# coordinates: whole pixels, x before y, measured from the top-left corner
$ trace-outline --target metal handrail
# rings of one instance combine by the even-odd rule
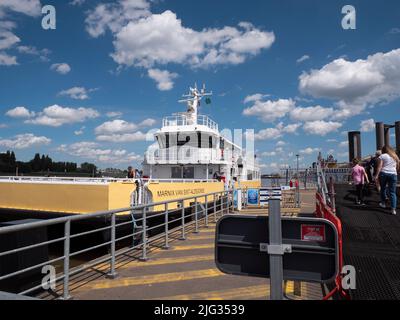
[[[218,124],[206,115],[197,115],[197,117],[196,121],[192,122],[191,119],[184,115],[178,115],[176,116],[170,116],[163,119],[163,127],[167,127],[195,125],[203,125],[213,130],[218,131]]]
[[[147,246],[155,239],[165,238],[164,248],[169,248],[169,234],[181,230],[181,240],[186,239],[187,226],[195,224],[195,232],[198,232],[200,220],[205,219],[205,226],[208,227],[209,215],[213,215],[215,223],[219,214],[234,212],[233,189],[171,200],[164,201],[132,207],[94,213],[85,215],[57,218],[44,221],[28,223],[0,228],[0,235],[61,224],[64,224],[64,236],[58,238],[13,249],[0,253],[0,258],[9,255],[58,242],[63,242],[63,254],[59,257],[0,276],[0,281],[11,278],[59,261],[63,261],[63,271],[57,275],[54,281],[63,281],[63,288],[62,299],[70,299],[69,285],[71,276],[92,267],[94,262],[100,263],[109,261],[110,267],[109,277],[114,278],[116,274],[116,257],[136,249],[141,249],[141,260],[147,261]],[[101,243],[72,252],[70,246],[71,240],[104,230],[110,230],[112,238],[105,240]],[[70,261],[72,257],[97,249],[103,247],[110,247],[110,253],[105,257],[70,269]],[[107,226],[76,234],[71,234],[71,223],[94,218],[102,218],[111,219]],[[129,222],[116,223],[116,218],[118,214],[131,211],[142,212],[141,217],[130,222],[133,226],[132,232],[125,236],[117,238],[116,229],[121,226],[129,224]],[[155,215],[165,216],[164,223],[149,227],[148,220],[156,216],[147,216],[150,209],[164,205],[164,211]],[[116,243],[129,238],[136,239],[138,235],[142,235],[142,242],[131,247],[116,251]],[[194,202],[195,213],[186,216],[185,209],[194,207],[184,207],[185,201]],[[164,232],[148,239],[147,232],[161,227],[165,227]],[[41,289],[41,284],[29,289],[19,294],[31,294],[36,290]],[[177,219],[169,220],[172,212],[182,213]],[[200,199],[205,199],[204,209],[199,209]],[[181,224],[171,230],[171,224],[180,220]],[[177,209],[169,209],[171,204],[181,204]],[[185,222],[188,217],[194,218],[194,222]],[[141,228],[136,228],[137,223],[141,223]],[[199,214],[206,215],[201,219],[199,218]]]

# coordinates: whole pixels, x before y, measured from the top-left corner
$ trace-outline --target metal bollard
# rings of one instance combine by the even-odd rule
[[[140,261],[146,261],[148,260],[147,255],[147,222],[146,211],[146,207],[144,207],[142,213],[142,256],[140,259]]]
[[[208,197],[206,194],[205,199],[205,227],[208,228]]]
[[[166,202],[165,207],[165,243],[163,247],[164,250],[166,250],[170,249],[169,242],[169,216],[168,205]]]
[[[198,201],[196,197],[195,199],[195,232],[193,233],[198,234],[199,232],[198,216]]]
[[[115,213],[111,215],[111,254],[110,267],[110,271],[107,275],[107,278],[111,279],[115,279],[117,276],[115,269],[116,260],[115,251],[116,245],[115,247],[116,241],[116,217]]]
[[[70,262],[69,258],[70,252],[70,237],[71,221],[69,220],[65,222],[64,231],[64,235],[65,239],[64,240],[64,268],[63,291],[63,295],[61,299],[63,300],[67,300],[71,299],[71,297],[69,293],[69,272]]]
[[[184,202],[182,199],[181,204],[181,209],[182,215],[181,219],[182,226],[181,230],[182,230],[181,238],[178,240],[186,240],[185,229],[185,211]]]

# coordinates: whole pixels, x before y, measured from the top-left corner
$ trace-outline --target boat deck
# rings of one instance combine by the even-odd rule
[[[119,276],[115,279],[106,279],[105,274],[108,270],[108,263],[74,277],[70,286],[71,292],[75,300],[86,300],[91,299],[118,300],[122,299],[135,300],[150,300],[154,299],[169,300],[226,300],[230,299],[239,300],[262,300],[269,299],[269,279],[241,277],[222,274],[215,266],[214,257],[215,224],[210,224],[208,228],[202,227],[199,234],[189,233],[186,241],[178,241],[179,233],[172,242],[170,250],[161,250],[162,243],[152,243],[148,262],[141,262],[137,259],[140,253],[121,256],[117,260],[117,271]],[[321,300],[323,296],[323,291],[320,284],[286,282],[285,291],[288,298],[299,300]],[[302,195],[302,207],[301,212],[289,212],[282,214],[287,216],[308,215],[313,213],[315,206],[315,192],[307,192]],[[265,214],[265,209],[248,209],[240,213],[244,214]]]
[[[349,185],[336,185],[336,195],[337,215],[341,219],[343,227],[343,242],[344,264],[355,266],[357,273],[357,288],[351,292],[352,298],[356,300],[378,300],[382,299],[389,300],[400,299],[400,217],[391,215],[388,210],[382,209],[378,207],[379,199],[378,193],[374,190],[370,189],[370,195],[365,199],[366,205],[365,207],[355,205],[355,196],[354,187]]]

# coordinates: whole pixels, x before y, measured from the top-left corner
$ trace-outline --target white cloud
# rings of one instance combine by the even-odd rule
[[[0,52],[0,66],[2,65],[7,66],[18,65],[17,60],[15,56],[11,56],[5,53]]]
[[[96,136],[96,140],[106,142],[122,143],[131,142],[146,141],[148,140],[148,136],[147,134],[140,131],[132,133],[117,134],[101,135]]]
[[[66,63],[55,63],[57,64],[52,64],[50,68],[51,70],[55,71],[60,74],[64,75],[70,72],[71,71],[71,67]]]
[[[80,6],[84,4],[86,0],[72,0],[69,4],[73,6]]]
[[[347,141],[341,141],[343,142],[339,143],[339,147],[342,148],[347,148],[349,146],[349,142]]]
[[[198,31],[184,26],[181,20],[177,18],[176,14],[168,10],[161,13],[153,14],[150,10],[151,1],[141,0],[120,0],[115,3],[98,4],[93,11],[89,12],[86,19],[86,29],[92,37],[99,37],[109,30],[114,38],[114,51],[111,55],[114,60],[120,67],[125,66],[143,67],[148,69],[148,75],[156,81],[160,90],[170,90],[173,86],[173,79],[177,75],[166,71],[161,71],[159,67],[174,64],[187,65],[193,68],[206,68],[217,65],[235,65],[243,63],[249,58],[259,54],[262,50],[271,47],[275,40],[274,33],[261,30],[246,22],[239,23],[237,27],[209,28]]]
[[[128,122],[123,120],[118,119],[116,120],[106,122],[99,126],[95,130],[95,134],[97,135],[96,140],[101,141],[113,142],[118,143],[126,142],[145,141],[147,140],[147,134],[138,131],[139,129],[152,126],[157,122],[153,119],[147,119],[138,124]]]
[[[46,108],[35,117],[34,119],[26,120],[25,123],[39,125],[50,126],[55,127],[59,127],[65,124],[81,123],[89,119],[93,119],[99,117],[100,114],[95,110],[91,108],[74,108],[64,107],[57,105],[53,105]]]
[[[389,32],[389,34],[400,34],[400,28],[396,27],[392,28]]]
[[[38,16],[41,11],[41,5],[39,0],[1,0],[0,5],[0,26],[0,66],[10,66],[18,64],[16,56],[11,55],[4,51],[10,49],[15,45],[22,40],[11,31],[17,26],[15,22],[6,19],[9,12],[15,12],[23,14],[30,16]]]
[[[281,140],[282,141],[278,141],[276,145],[277,147],[281,147],[286,145],[286,142],[285,142]]]
[[[158,122],[154,119],[149,118],[144,120],[139,124],[139,127],[150,127],[156,124]]]
[[[282,135],[281,130],[280,130],[276,128],[267,128],[260,131],[254,135],[255,140],[272,140],[280,138]]]
[[[400,49],[396,49],[386,53],[377,53],[366,58],[353,61],[348,61],[342,58],[333,61],[318,70],[312,70],[307,73],[303,73],[300,77],[299,89],[304,94],[308,94],[316,98],[329,98],[337,101],[337,106],[341,109],[339,113],[334,115],[337,119],[350,117],[359,114],[364,111],[366,107],[389,102],[399,98],[400,94]]]
[[[307,155],[312,155],[312,154],[320,152],[322,150],[319,148],[313,148],[309,147],[305,149],[299,151],[300,154]]]
[[[120,112],[107,112],[106,115],[108,118],[117,118],[122,116],[123,114]]]
[[[168,91],[172,89],[173,89],[174,84],[173,80],[178,77],[178,74],[174,73],[172,73],[166,70],[154,69],[149,69],[148,72],[148,76],[152,79],[157,83],[157,88],[162,91]]]
[[[321,106],[315,106],[313,107],[308,107],[304,108],[300,107],[297,107],[290,112],[290,116],[292,120],[299,121],[312,121],[323,120],[327,118],[333,116],[334,112],[333,108],[325,108]]]
[[[0,5],[0,17],[4,15],[7,11],[13,11],[18,13],[22,13],[31,16],[36,16],[40,15],[41,11],[41,5],[40,0],[1,0]]]
[[[375,124],[375,120],[373,119],[369,119],[361,122],[361,126],[360,131],[363,132],[370,132],[374,131],[376,126]]]
[[[299,123],[286,125],[286,127],[283,123],[279,123],[277,126],[277,130],[278,129],[285,133],[292,133],[292,134],[297,132],[297,131],[301,126],[301,124]]]
[[[338,122],[327,121],[319,120],[320,121],[316,121],[306,122],[303,127],[304,131],[310,134],[324,136],[328,134],[329,133],[337,131],[338,129],[342,127],[342,124]]]
[[[295,102],[291,99],[280,99],[272,102],[271,100],[265,101],[259,100],[255,101],[253,106],[245,109],[242,113],[246,116],[256,116],[261,118],[265,122],[272,122],[287,115],[291,110],[295,108]]]
[[[18,64],[16,56],[9,55],[9,54],[4,51],[5,50],[11,49],[13,46],[21,41],[19,37],[18,37],[12,32],[7,28],[12,28],[15,26],[12,24],[6,25],[2,24],[4,25],[0,25],[0,67],[1,65],[8,66],[16,65]],[[0,9],[1,11],[1,6]]]
[[[6,114],[8,116],[14,118],[30,118],[35,116],[35,113],[32,111],[30,111],[26,108],[22,106],[19,106],[7,111]]]
[[[47,145],[51,143],[51,139],[48,138],[44,136],[36,136],[30,133],[26,134],[21,134],[17,135],[12,139],[1,139],[0,142],[0,146],[1,146],[12,149],[26,149],[32,147]]]
[[[18,37],[10,31],[9,30],[1,29],[0,30],[0,50],[5,50],[10,48],[21,41],[19,37]]]
[[[22,45],[24,46],[18,46],[17,48],[18,52],[29,55],[38,56],[40,59],[41,60],[45,62],[49,61],[48,55],[52,52],[51,51],[45,48],[46,49],[37,49],[36,47],[32,46],[28,46]]]
[[[114,121],[110,121],[106,122],[99,126],[95,129],[95,133],[98,135],[110,134],[119,133],[125,133],[134,131],[138,129],[140,127],[136,124],[127,122],[128,121],[120,120],[112,120]]]
[[[119,31],[131,20],[135,20],[140,18],[149,16],[151,13],[149,10],[150,6],[147,0],[120,0],[115,3],[98,4],[94,10],[90,11],[85,21],[86,23],[86,30],[91,36],[96,38],[104,34],[109,29],[113,34]]]
[[[265,152],[261,154],[263,157],[273,157],[277,155],[277,152],[276,151],[273,151],[269,152]]]
[[[244,28],[242,24],[237,27],[225,27],[221,29],[206,29],[199,31],[184,27],[181,20],[177,18],[176,14],[168,10],[160,14],[152,14],[136,21],[132,20],[119,31],[115,35],[113,59],[121,65],[151,68],[156,65],[165,65],[170,63],[187,64],[196,67],[208,67],[214,65],[242,64],[250,56],[256,55],[263,49],[269,48],[275,41],[274,33],[262,31],[252,26]]]
[[[134,153],[130,153],[123,149],[107,149],[101,148],[100,144],[93,142],[80,142],[69,145],[61,145],[58,149],[58,151],[66,153],[70,155],[89,160],[94,160],[100,162],[114,164],[128,163],[133,161],[137,161],[141,159],[141,156],[139,156]]]
[[[95,129],[95,133],[98,135],[110,134],[131,133],[141,128],[153,126],[156,122],[154,119],[147,119],[143,121],[138,124],[130,123],[126,121],[118,119],[116,120],[106,122],[99,126]]]
[[[250,95],[245,98],[243,102],[245,104],[252,102],[254,102],[262,100],[264,98],[270,96],[268,95],[258,93],[256,94]]]
[[[87,89],[83,87],[74,87],[66,90],[62,90],[58,95],[63,96],[67,96],[73,99],[80,100],[84,100],[89,99],[89,97],[88,93],[91,92],[96,91],[96,89]]]
[[[84,134],[84,130],[87,128],[84,126],[82,127],[78,130],[74,131],[74,134],[77,136],[83,135]]]
[[[296,60],[298,61],[296,61],[298,64],[310,59],[310,56],[308,55],[304,55],[300,58]]]

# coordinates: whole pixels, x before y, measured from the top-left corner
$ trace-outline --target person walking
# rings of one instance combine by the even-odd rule
[[[132,167],[130,165],[128,168],[128,179],[133,179],[135,178],[134,173],[134,171]]]
[[[391,212],[394,216],[398,213],[396,212],[397,204],[397,197],[396,193],[397,183],[397,175],[400,168],[400,162],[399,158],[393,148],[389,146],[384,146],[382,150],[382,154],[379,158],[377,169],[377,171],[374,177],[375,179],[379,178],[381,190],[380,194],[381,198],[381,202],[378,204],[382,208],[386,208],[387,189],[389,194],[391,208]]]
[[[373,157],[371,161],[371,165],[373,172],[373,177],[376,175],[379,161],[379,157],[382,155],[382,151],[381,150],[377,150],[374,157]],[[381,191],[380,183],[379,180],[379,176],[378,178],[373,181],[375,181],[375,185],[378,192],[379,194]]]
[[[352,175],[353,183],[355,185],[356,189],[356,196],[357,194],[356,203],[358,205],[365,205],[364,200],[364,186],[365,182],[369,183],[368,176],[364,168],[360,165],[360,161],[358,159],[354,159],[353,162],[353,167],[351,175]]]

